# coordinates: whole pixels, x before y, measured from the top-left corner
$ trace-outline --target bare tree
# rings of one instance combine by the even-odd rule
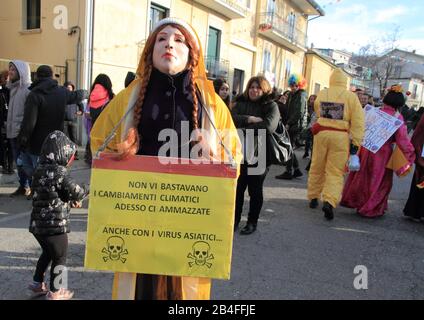
[[[354,55],[353,60],[354,62],[371,70],[371,86],[377,83],[379,91],[380,97],[384,95],[384,92],[387,87],[390,80],[399,78],[401,74],[404,63],[403,59],[398,55],[394,55],[394,50],[398,48],[398,43],[400,36],[400,30],[397,26],[392,32],[388,33],[381,38],[360,48],[358,54]]]

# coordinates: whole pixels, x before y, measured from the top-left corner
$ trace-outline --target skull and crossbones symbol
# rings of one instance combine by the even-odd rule
[[[210,249],[210,245],[207,243],[203,241],[199,241],[194,243],[192,248],[192,252],[189,253],[187,257],[191,259],[193,259],[193,261],[189,262],[189,266],[191,267],[195,264],[199,266],[203,266],[205,265],[209,268],[211,268],[212,264],[207,261],[214,259],[214,255],[209,253]]]
[[[120,260],[124,264],[127,259],[122,257],[123,255],[127,255],[128,253],[127,249],[124,249],[125,242],[124,241],[121,237],[113,236],[108,238],[107,243],[107,247],[102,249],[102,253],[108,254],[102,258],[105,262],[109,260],[113,261],[117,261]]]

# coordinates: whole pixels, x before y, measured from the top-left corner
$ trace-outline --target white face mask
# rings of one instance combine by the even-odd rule
[[[166,26],[157,35],[153,51],[153,66],[164,74],[174,75],[183,71],[186,69],[189,58],[189,49],[184,36],[179,29],[170,26]]]

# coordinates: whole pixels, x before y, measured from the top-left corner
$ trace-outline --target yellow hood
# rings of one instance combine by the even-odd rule
[[[221,139],[230,143],[227,146],[236,162],[240,164],[242,157],[241,148],[241,144],[229,110],[223,101],[215,92],[212,81],[207,79],[205,63],[204,64],[203,52],[198,35],[193,30],[198,40],[199,46],[199,61],[197,66],[194,71],[195,82],[201,94],[206,112],[202,112],[202,128],[208,131],[214,138],[209,142],[211,146],[211,150],[217,150]],[[129,130],[133,125],[133,121],[134,115],[132,109],[136,102],[142,80],[142,76],[145,65],[141,58],[137,70],[137,79],[132,82],[129,87],[120,92],[109,104],[107,108],[102,112],[93,127],[90,135],[91,139],[91,148],[94,156],[112,130],[124,116],[126,114],[125,118],[116,130],[116,134],[108,144],[105,150],[107,152],[118,152],[117,146],[124,141]],[[213,126],[220,132],[226,132],[217,136],[214,131]],[[230,130],[232,132],[231,137],[226,136]],[[227,155],[222,155],[222,159],[228,159]]]
[[[356,94],[355,94],[347,89],[348,79],[344,72],[340,68],[333,71],[330,77],[330,87],[319,92],[314,104],[314,108],[318,119],[317,121],[321,126],[345,130],[348,132],[354,145],[359,146],[361,145],[364,133],[365,120],[364,119],[364,112]],[[320,110],[321,112],[321,102],[332,102],[344,105],[343,118],[338,120],[321,117]]]
[[[348,80],[348,79],[344,72],[339,68],[336,68],[332,73],[330,77],[330,87],[340,87],[347,88]]]

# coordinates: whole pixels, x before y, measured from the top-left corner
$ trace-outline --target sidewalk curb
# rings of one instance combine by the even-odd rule
[[[16,172],[16,170],[14,174],[7,175],[7,174],[0,173],[0,186],[7,185],[11,185],[18,184],[18,177]]]

